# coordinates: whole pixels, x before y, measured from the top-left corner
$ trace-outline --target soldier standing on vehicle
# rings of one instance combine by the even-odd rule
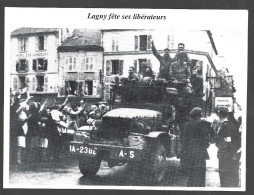
[[[190,61],[189,60],[188,54],[184,51],[185,47],[186,46],[182,43],[179,43],[178,46],[178,51],[175,56],[174,59],[174,61],[176,61],[180,58],[184,58],[182,59],[186,62]]]
[[[158,78],[163,78],[167,80],[169,79],[169,72],[172,60],[170,57],[170,50],[168,48],[164,49],[164,55],[162,56],[158,53],[155,47],[153,40],[152,41],[152,50],[155,57],[159,60],[160,64],[159,73]]]
[[[190,113],[190,120],[185,123],[183,127],[182,136],[182,156],[186,161],[188,178],[187,187],[205,187],[206,173],[206,161],[209,157],[207,150],[209,146],[209,136],[205,122],[201,120],[202,114],[202,109],[198,107],[194,107]]]
[[[239,181],[239,177],[238,173],[239,169],[239,157],[238,153],[240,153],[240,138],[239,131],[236,125],[229,120],[228,119],[228,111],[227,107],[221,107],[217,109],[217,115],[219,116],[220,120],[220,124],[218,129],[217,136],[216,144],[218,148],[218,152],[217,156],[219,160],[219,172],[221,187],[238,187]]]
[[[184,92],[189,94],[192,93],[192,86],[190,81],[191,75],[190,68],[184,60],[183,58],[178,58],[178,61],[173,63],[170,69],[170,79],[174,81],[175,82],[185,84],[184,91]]]
[[[131,81],[135,81],[133,82],[139,81],[139,78],[138,74],[135,73],[134,67],[130,66],[132,67],[129,67],[129,73],[128,80]]]

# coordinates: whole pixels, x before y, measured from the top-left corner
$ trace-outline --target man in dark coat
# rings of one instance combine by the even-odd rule
[[[201,120],[202,114],[202,109],[198,107],[192,109],[190,113],[190,120],[185,123],[181,132],[182,134],[182,141],[181,139],[182,147],[182,156],[186,160],[187,164],[188,181],[187,184],[188,187],[205,187],[206,173],[206,161],[209,157],[207,150],[209,146],[209,136],[207,128],[206,122]]]
[[[170,52],[168,48],[164,49],[164,55],[162,56],[158,53],[154,45],[154,43],[152,40],[152,50],[155,57],[159,60],[160,64],[159,73],[158,78],[163,78],[167,80],[169,79],[169,72],[172,60],[170,57]]]
[[[236,125],[229,120],[228,119],[228,109],[225,107],[220,107],[217,111],[217,115],[219,116],[220,120],[220,124],[218,129],[217,136],[216,144],[218,148],[218,152],[217,156],[219,160],[219,172],[221,187],[238,187],[239,179],[239,173],[238,175],[239,167],[239,158],[237,153],[240,148],[240,141],[241,143],[240,135],[239,131]]]

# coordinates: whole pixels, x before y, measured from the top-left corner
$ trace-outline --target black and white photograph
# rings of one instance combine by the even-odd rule
[[[246,187],[246,118],[247,96],[247,38],[248,10],[206,10],[134,9],[40,8],[5,8],[5,55],[4,74],[5,78],[4,129],[4,188],[109,189],[127,189],[245,191]]]

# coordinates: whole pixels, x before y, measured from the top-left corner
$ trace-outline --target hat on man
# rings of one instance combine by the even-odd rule
[[[193,117],[191,118],[198,116],[202,116],[202,112],[203,112],[202,108],[198,107],[196,107],[192,109],[190,113],[190,117]]]
[[[165,53],[167,50],[168,52],[171,51],[167,48],[164,49]]]

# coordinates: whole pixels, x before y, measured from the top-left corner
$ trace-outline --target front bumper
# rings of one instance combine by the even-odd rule
[[[71,141],[69,144],[69,151],[71,155],[81,156],[93,158],[104,152],[109,152],[110,156],[110,159],[120,160],[131,161],[139,161],[142,159],[143,149],[143,148],[126,147],[120,146],[110,145],[95,143],[85,142],[87,143],[76,141]]]

